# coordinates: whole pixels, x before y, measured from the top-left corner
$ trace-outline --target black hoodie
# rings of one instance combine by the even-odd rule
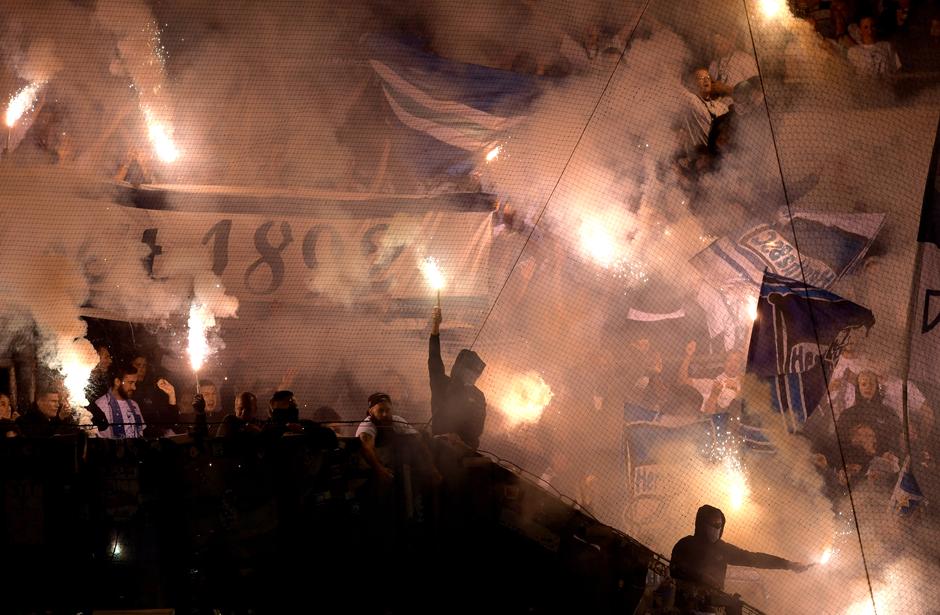
[[[673,548],[670,567],[671,575],[674,579],[691,582],[706,587],[723,591],[728,565],[743,566],[768,569],[788,569],[791,564],[788,560],[773,555],[743,550],[720,539],[713,543],[708,540],[706,532],[706,520],[716,513],[721,516],[722,526],[719,536],[723,533],[725,518],[720,509],[706,505],[698,509],[695,522],[695,534],[680,539]]]
[[[486,402],[484,394],[476,386],[466,385],[453,377],[455,370],[466,367],[478,372],[482,371],[484,364],[474,352],[465,350],[459,354],[451,371],[451,376],[447,376],[441,356],[440,335],[431,335],[429,343],[429,357],[428,362],[431,392],[432,424],[432,434],[437,435],[455,432],[468,446],[474,449],[479,448],[479,441],[484,429],[486,414]]]

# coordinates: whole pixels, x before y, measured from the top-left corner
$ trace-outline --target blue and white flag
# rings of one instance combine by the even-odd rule
[[[623,435],[624,455],[629,483],[634,496],[650,496],[661,497],[665,495],[663,482],[669,480],[670,469],[686,462],[689,453],[705,455],[713,441],[714,427],[707,418],[697,416],[685,418],[667,416],[638,404],[627,403],[624,407],[624,431]]]
[[[787,416],[788,429],[795,432],[816,408],[826,391],[826,375],[832,374],[850,334],[862,328],[869,329],[875,322],[871,311],[828,291],[771,273],[765,273],[763,280],[748,353],[747,371],[769,380],[774,408]]]
[[[832,214],[801,211],[790,216],[782,216],[774,223],[756,225],[737,235],[720,238],[692,258],[690,262],[710,285],[720,290],[742,285],[756,287],[761,282],[764,271],[790,278],[804,278],[808,284],[821,288],[828,288],[859,260],[864,256],[884,222],[884,214]],[[797,242],[800,248],[799,259],[796,247]]]
[[[901,516],[911,516],[920,508],[922,503],[925,503],[925,498],[910,468],[911,459],[908,457],[901,471],[898,476],[898,480],[893,491],[891,501],[892,508],[897,515]]]
[[[368,39],[370,64],[380,80],[386,101],[397,119],[406,126],[442,144],[468,152],[483,154],[525,118],[533,101],[541,94],[538,80],[532,76],[447,60],[386,37],[374,36]]]

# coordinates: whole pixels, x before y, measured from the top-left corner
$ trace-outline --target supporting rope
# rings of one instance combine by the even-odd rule
[[[747,4],[747,0],[742,0],[762,93],[764,100],[764,107],[771,135],[782,188],[800,269],[809,315],[817,349],[821,351],[818,328],[808,293],[808,285],[794,221],[791,203],[784,174],[775,130],[771,114],[762,70]],[[854,523],[866,578],[872,603],[873,612],[877,615],[877,610],[868,563],[863,544],[851,482],[848,477],[846,459],[833,410],[832,397],[829,388],[830,378],[824,361],[820,361],[830,412],[843,469],[846,474],[846,485],[852,510]]]

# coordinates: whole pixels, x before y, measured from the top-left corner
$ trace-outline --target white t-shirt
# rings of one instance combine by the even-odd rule
[[[392,419],[392,427],[395,434],[400,435],[414,435],[418,433],[404,418],[393,414]],[[374,439],[378,436],[378,426],[372,420],[367,418],[360,423],[357,429],[356,434],[357,439],[361,434],[368,434]]]
[[[723,373],[713,379],[691,379],[691,385],[702,395],[703,399],[702,405],[700,411],[705,412],[707,401],[711,395],[712,389],[716,382],[721,382],[723,387],[717,398],[716,410],[721,411],[726,410],[735,399],[739,397],[741,390],[741,381],[740,377],[733,377]]]
[[[870,45],[861,44],[851,47],[847,52],[848,59],[858,72],[868,75],[877,76],[892,74],[901,69],[901,63],[899,57],[888,42],[881,41]]]
[[[725,114],[729,111],[729,107],[721,99],[711,100],[705,100],[693,93],[687,91],[688,112],[685,119],[685,129],[688,141],[687,145],[691,148],[707,145],[711,126],[715,118]]]

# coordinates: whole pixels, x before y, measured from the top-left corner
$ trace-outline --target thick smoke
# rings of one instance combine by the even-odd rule
[[[15,213],[0,226],[0,313],[15,320],[9,331],[37,327],[51,367],[70,352],[94,362],[79,316],[86,301],[136,320],[179,323],[193,298],[212,306],[218,317],[234,316],[236,305],[212,271],[201,231],[158,258],[151,278],[143,264],[151,249],[140,241],[141,217],[115,205],[112,190],[102,187],[132,150],[149,157],[143,104],[171,125],[183,158],[171,165],[148,160],[157,181],[334,193],[425,193],[431,189],[387,114],[364,44],[367,33],[411,34],[448,59],[543,74],[540,97],[524,122],[507,137],[499,159],[478,169],[482,185],[516,214],[493,243],[485,308],[459,308],[444,294],[445,363],[471,341],[492,368],[481,383],[492,405],[483,445],[539,474],[550,464],[564,492],[581,494],[595,514],[664,553],[691,528],[697,506],[717,502],[729,516],[729,541],[810,562],[829,546],[838,550],[831,564],[803,575],[763,572],[757,581],[735,581],[744,596],[773,610],[841,612],[865,601],[866,590],[854,527],[846,513],[833,512],[803,441],[788,434],[765,403],[754,402],[779,450],[773,458],[747,457],[743,466],[751,496],[739,512],[727,507],[727,467],[701,460],[701,451],[674,449],[669,456],[682,466],[670,483],[671,498],[657,524],[637,524],[623,465],[620,411],[600,389],[633,386],[616,380],[632,357],[623,321],[631,306],[655,313],[693,306],[701,278],[686,262],[711,240],[785,208],[784,184],[794,211],[888,212],[892,214],[873,255],[833,289],[873,310],[879,322],[864,345],[895,372],[899,368],[910,274],[923,173],[909,170],[928,157],[935,115],[928,90],[899,104],[891,88],[860,81],[798,20],[752,21],[777,143],[765,118],[755,118],[739,147],[695,183],[680,179],[674,167],[689,71],[710,59],[712,32],[726,32],[746,51],[752,41],[741,7],[721,11],[711,2],[651,3],[622,57],[610,38],[629,34],[645,3],[378,2],[341,6],[274,3],[216,8],[181,2],[7,3],[3,12],[4,91],[45,80],[44,105],[59,104],[69,143],[57,166],[25,145],[0,168],[0,210]],[[307,409],[329,403],[351,421],[362,417],[365,397],[375,389],[390,392],[401,415],[419,421],[427,419],[424,321],[433,299],[402,316],[370,299],[368,267],[403,245],[415,267],[434,247],[402,217],[393,220],[372,254],[347,245],[343,262],[309,274],[290,293],[319,298],[316,307],[242,298],[238,319],[222,325],[227,350],[210,360],[206,375],[261,394],[277,386],[293,386]],[[538,424],[513,424],[500,405],[515,385],[512,375],[535,373],[554,393]],[[916,552],[896,559],[870,531],[872,516],[861,519],[863,538],[877,550],[876,601],[897,576],[913,575],[927,556]],[[676,330],[656,343],[671,371],[688,340]],[[175,214],[198,215],[199,200],[180,193],[166,203]],[[328,213],[345,221],[355,205],[339,202]],[[596,38],[602,52],[592,60],[586,52]],[[298,204],[290,214],[323,216]],[[762,389],[748,399],[767,400]]]

